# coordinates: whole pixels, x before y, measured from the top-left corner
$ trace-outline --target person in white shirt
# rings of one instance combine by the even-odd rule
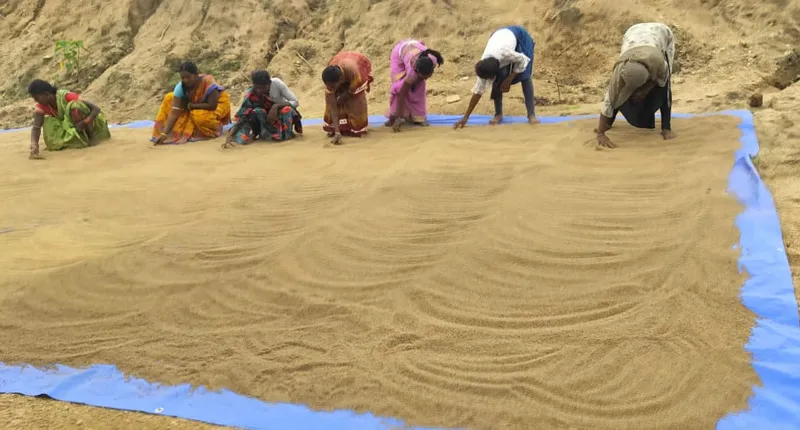
[[[500,123],[503,118],[503,94],[510,90],[511,85],[520,83],[522,87],[529,123],[534,124],[539,122],[535,115],[534,88],[532,80],[532,75],[535,43],[529,33],[522,26],[507,26],[496,31],[490,36],[481,59],[475,66],[475,71],[477,78],[469,105],[465,114],[453,127],[457,129],[466,126],[470,116],[486,90],[491,88],[491,96],[495,106],[495,116],[489,123],[493,125]]]
[[[285,82],[278,78],[272,78],[267,71],[261,71],[270,83],[268,86],[268,92],[269,96],[274,102],[278,104],[291,106],[295,115],[294,128],[297,134],[303,134],[303,129],[301,120],[302,116],[298,110],[300,103],[298,98],[291,90]]]
[[[299,101],[297,97],[280,78],[270,78],[269,93],[270,98],[276,103],[289,105],[296,110],[299,106]]]

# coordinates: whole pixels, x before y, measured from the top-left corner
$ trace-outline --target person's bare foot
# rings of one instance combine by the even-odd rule
[[[503,118],[502,116],[496,116],[490,120],[489,123],[491,125],[495,125],[500,124]]]
[[[534,116],[536,115],[533,115],[528,118],[529,122],[529,124],[538,124],[541,122]]]

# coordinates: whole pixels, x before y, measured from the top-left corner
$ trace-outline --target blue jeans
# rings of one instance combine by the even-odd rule
[[[535,115],[534,88],[532,79],[527,79],[520,82],[522,89],[528,118]],[[498,89],[493,100],[495,108],[495,116],[503,116],[503,93]],[[501,84],[500,75],[497,75],[496,82],[498,86]]]

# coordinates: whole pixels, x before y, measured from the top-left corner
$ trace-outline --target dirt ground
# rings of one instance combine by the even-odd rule
[[[644,0],[619,4],[608,0],[498,1],[487,18],[484,3],[439,1],[359,1],[343,5],[322,1],[263,2],[259,1],[197,2],[195,10],[178,0],[129,0],[112,4],[98,0],[83,1],[80,8],[65,0],[28,1],[12,0],[0,5],[0,56],[7,65],[0,73],[0,127],[26,126],[32,105],[25,95],[25,84],[34,77],[42,77],[69,88],[100,104],[113,122],[153,117],[160,98],[175,80],[174,66],[184,59],[193,59],[239,95],[247,85],[247,71],[262,67],[285,79],[302,98],[306,117],[320,116],[321,95],[318,74],[326,60],[340,48],[364,51],[374,59],[376,82],[370,99],[378,114],[386,102],[388,53],[394,41],[410,36],[420,37],[445,55],[447,62],[430,82],[430,112],[459,113],[464,109],[472,83],[471,66],[491,31],[498,26],[513,23],[527,26],[536,40],[536,87],[541,114],[594,113],[624,28],[638,21],[660,21],[672,25],[678,37],[678,72],[675,77],[675,102],[677,111],[692,112],[745,107],[748,95],[756,90],[765,93],[765,106],[754,110],[761,149],[756,165],[772,191],[778,207],[794,277],[797,285],[800,217],[797,183],[800,133],[800,89],[794,84],[800,65],[796,48],[800,42],[800,1],[779,0],[766,2],[728,1],[666,1]],[[79,420],[85,428],[108,428],[108,423],[130,423],[131,428],[199,428],[195,423],[0,395],[0,418],[20,424],[14,428],[70,428]],[[57,40],[83,40],[89,50],[82,54],[80,72],[72,76],[60,71],[52,48]],[[10,151],[23,162],[27,139],[21,136]],[[523,113],[520,96],[507,102],[509,115]],[[484,102],[478,110],[488,114],[489,103]],[[447,97],[458,95],[461,100],[448,104]],[[88,7],[99,12],[90,14],[80,12]]]
[[[227,428],[192,421],[176,419],[168,417],[112,410],[43,399],[11,395],[0,395],[0,419],[8,429],[33,430],[71,430],[75,429],[94,430],[107,430],[112,428],[116,430],[140,430],[144,429],[165,430],[218,430]]]
[[[7,128],[29,123],[31,103],[26,94],[27,83],[34,77],[46,78],[63,87],[82,92],[87,99],[96,101],[114,122],[154,117],[163,94],[177,81],[176,67],[183,60],[195,60],[203,71],[214,74],[219,82],[230,87],[235,100],[247,86],[251,69],[265,68],[287,81],[302,98],[305,116],[314,117],[321,112],[321,68],[340,49],[358,50],[372,57],[376,82],[371,96],[375,104],[385,104],[388,87],[388,59],[393,43],[411,36],[422,39],[432,48],[442,52],[447,62],[429,82],[430,112],[453,113],[464,111],[473,81],[472,68],[492,30],[502,25],[519,24],[529,29],[536,42],[535,81],[540,104],[560,104],[567,112],[572,105],[599,101],[625,29],[635,22],[660,21],[673,26],[677,39],[676,94],[682,96],[681,110],[734,104],[743,105],[750,91],[773,85],[783,88],[792,82],[800,66],[791,56],[800,35],[800,0],[747,1],[743,0],[635,0],[622,3],[606,0],[497,0],[488,9],[484,2],[437,0],[359,0],[345,3],[320,0],[233,0],[228,2],[165,0],[80,1],[54,0],[41,1],[9,0],[0,6],[0,53],[6,66],[0,73],[0,127]],[[80,53],[77,73],[60,71],[61,56],[53,51],[56,42],[70,40],[83,41],[87,49]],[[459,95],[462,100],[448,104],[447,97]],[[507,114],[522,113],[520,103]],[[96,13],[81,13],[89,7]]]

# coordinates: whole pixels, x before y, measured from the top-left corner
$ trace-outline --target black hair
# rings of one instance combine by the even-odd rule
[[[31,82],[28,87],[28,93],[32,96],[36,95],[49,93],[50,94],[56,94],[57,88],[46,81],[40,79],[36,79]]]
[[[415,63],[414,68],[416,72],[425,76],[429,76],[433,73],[435,65],[433,61],[430,59],[429,55],[435,56],[438,66],[444,65],[444,60],[440,53],[431,49],[427,49],[420,53]]]
[[[500,64],[498,60],[490,57],[479,61],[475,67],[475,71],[476,75],[482,79],[490,79],[496,76],[500,69]]]
[[[335,83],[339,81],[342,76],[342,70],[337,66],[330,65],[325,68],[322,73],[322,79],[324,83],[329,84]]]
[[[251,73],[251,80],[254,85],[267,85],[271,84],[271,77],[267,70],[258,70]]]
[[[190,61],[188,61],[181,64],[180,65],[178,69],[178,72],[187,72],[191,74],[198,74],[198,68],[196,64]]]

